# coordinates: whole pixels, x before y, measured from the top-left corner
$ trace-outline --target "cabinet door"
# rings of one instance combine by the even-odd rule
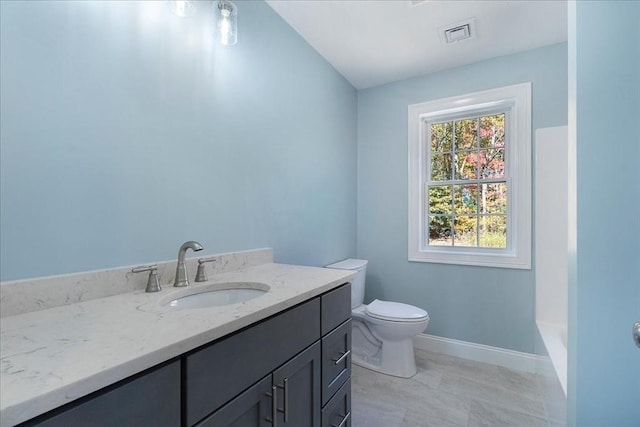
[[[319,427],[321,418],[320,405],[321,396],[320,389],[321,352],[320,341],[316,343],[295,357],[273,373],[273,383],[277,391],[277,427],[287,426],[296,427]]]
[[[272,385],[271,375],[269,375],[251,387],[198,424],[197,427],[264,427],[271,426],[271,397]]]
[[[180,425],[180,362],[176,361],[162,367],[153,369],[131,379],[125,380],[86,398],[25,423],[20,426],[57,427],[80,427],[84,426],[101,427],[137,427],[141,426],[174,427]]]

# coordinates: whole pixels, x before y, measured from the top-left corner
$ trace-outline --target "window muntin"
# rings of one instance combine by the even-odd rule
[[[471,247],[506,248],[508,227],[507,208],[508,201],[505,150],[505,131],[507,111],[444,121],[425,120],[425,150],[429,159],[426,163],[429,167],[425,184],[428,208],[428,216],[424,239],[424,245]]]

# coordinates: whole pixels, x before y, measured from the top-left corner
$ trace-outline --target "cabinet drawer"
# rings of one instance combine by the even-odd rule
[[[322,427],[351,427],[352,422],[351,417],[351,384],[349,379],[339,390],[333,398],[329,402],[322,411]]]
[[[190,355],[185,358],[186,422],[191,426],[220,407],[276,368],[320,338],[320,299],[316,298],[233,335],[216,342]]]
[[[321,334],[325,335],[351,317],[351,285],[348,283],[340,287],[326,293],[321,296],[322,309],[322,325]]]
[[[331,397],[351,375],[351,327],[352,321],[348,320],[330,333],[322,338],[322,401],[323,405],[327,403]]]
[[[180,362],[176,361],[168,365],[148,371],[132,379],[125,380],[110,387],[105,391],[99,391],[80,403],[71,403],[69,408],[64,407],[25,423],[19,426],[60,427],[78,427],[83,426],[108,427],[115,426],[124,427],[128,426],[135,427],[146,425],[173,427],[180,425]]]

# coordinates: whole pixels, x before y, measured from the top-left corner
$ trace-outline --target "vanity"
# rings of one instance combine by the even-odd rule
[[[220,283],[264,283],[270,288],[263,296],[218,307],[174,310],[165,303],[178,291],[167,286],[158,294],[147,294],[140,290],[2,318],[3,369],[2,374],[2,425],[45,426],[205,426],[216,427],[283,426],[350,427],[351,320],[349,272],[318,268],[265,263],[211,275],[206,287]]]

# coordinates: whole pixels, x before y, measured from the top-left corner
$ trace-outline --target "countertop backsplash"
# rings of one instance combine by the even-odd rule
[[[0,318],[106,297],[137,290],[145,289],[149,273],[132,273],[131,269],[137,266],[126,266],[107,269],[52,276],[0,282]],[[273,262],[273,250],[268,248],[199,256],[186,259],[190,282],[195,280],[198,259],[203,258],[215,257],[217,261],[204,264],[208,275],[220,274],[267,263]],[[175,275],[177,260],[154,262],[145,265],[157,264],[157,272],[161,286],[172,286]]]

